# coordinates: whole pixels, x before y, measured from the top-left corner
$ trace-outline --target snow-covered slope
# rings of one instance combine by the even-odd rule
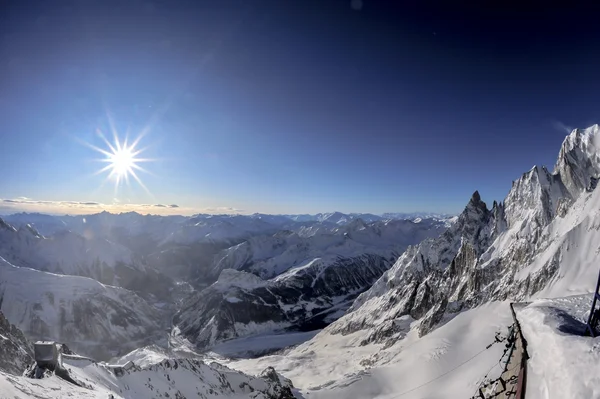
[[[65,343],[80,353],[101,358],[108,358],[143,345],[155,342],[165,341],[166,335],[161,314],[133,292],[120,288],[104,285],[90,278],[61,275],[15,266],[0,257],[0,309],[7,319],[18,327],[32,340],[54,340]]]
[[[478,388],[484,380],[490,381],[500,376],[507,359],[503,354],[504,344],[493,344],[496,332],[506,337],[508,327],[513,323],[507,302],[492,302],[461,313],[426,336],[418,337],[418,322],[408,316],[397,322],[403,324],[404,336],[388,346],[372,343],[361,345],[369,332],[363,330],[348,335],[330,334],[326,329],[314,339],[284,353],[261,358],[226,361],[229,366],[251,373],[259,370],[267,364],[272,365],[293,381],[306,398],[330,399],[342,397],[347,399],[446,398],[463,398],[478,397]],[[528,360],[526,397],[532,399],[595,398],[600,397],[600,337],[584,336],[592,295],[586,294],[549,299],[536,299],[517,308],[516,314],[527,343]]]
[[[420,338],[418,332],[419,322],[408,316],[400,318],[395,322],[403,329],[403,335],[396,341],[387,345],[371,342],[365,345],[361,344],[370,336],[367,329],[344,335],[330,333],[327,328],[309,341],[285,352],[256,359],[224,360],[228,366],[249,373],[256,373],[267,365],[271,365],[294,383],[304,398],[321,399],[375,399],[470,398],[476,391],[484,375],[489,371],[488,377],[498,377],[502,370],[501,360],[504,344],[497,344],[485,349],[494,341],[496,333],[507,336],[507,327],[513,323],[508,302],[488,304],[463,312],[426,336]]]
[[[517,312],[517,316],[520,322],[527,345],[528,354],[527,399],[562,398],[600,398],[600,337],[595,338],[584,336],[592,295],[578,295],[562,298],[537,300]]]

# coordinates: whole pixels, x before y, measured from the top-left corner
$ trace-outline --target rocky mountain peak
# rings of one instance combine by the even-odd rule
[[[43,237],[32,225],[28,223],[29,224],[22,225],[18,230],[19,233],[27,236],[31,236],[35,238],[43,238]]]
[[[481,200],[481,197],[478,191],[475,191],[472,195],[463,212],[466,215],[472,212],[479,214],[484,214],[489,212],[487,206],[485,202]]]
[[[457,221],[445,234],[464,238],[471,242],[478,240],[481,234],[488,234],[484,231],[489,223],[492,215],[485,202],[482,201],[479,192],[475,191],[463,211],[459,216]]]
[[[13,232],[17,231],[16,230],[14,227],[6,222],[1,218],[0,219],[0,229],[4,229]]]
[[[513,182],[511,189],[505,200],[505,207],[507,226],[512,227],[522,223],[531,216],[541,225],[545,225],[551,221],[556,214],[560,202],[568,199],[573,198],[564,184],[560,173],[550,173],[546,167],[534,166],[532,169],[525,173],[517,180]]]
[[[470,202],[470,203],[477,204],[481,202],[481,198],[479,193],[477,189],[472,195]]]

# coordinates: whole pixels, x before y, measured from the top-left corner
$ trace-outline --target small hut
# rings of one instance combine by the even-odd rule
[[[58,366],[59,356],[58,350],[55,342],[51,341],[39,341],[34,344],[34,356],[38,367],[41,368],[53,370]]]

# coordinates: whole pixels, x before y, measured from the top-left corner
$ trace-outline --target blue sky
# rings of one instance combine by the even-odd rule
[[[598,31],[578,13],[526,10],[493,14],[483,9],[393,7],[387,2],[361,1],[180,1],[164,2],[63,1],[2,3],[0,14],[0,171],[0,199],[22,199],[2,206],[78,213],[98,209],[163,211],[151,204],[178,204],[169,212],[225,212],[306,213],[330,211],[382,213],[396,211],[459,212],[476,189],[487,202],[504,199],[513,181],[535,164],[552,166],[566,132],[563,126],[584,127],[598,122]],[[141,165],[151,173],[138,173],[148,191],[135,182],[115,188],[112,180],[104,183],[107,173],[93,176],[104,164],[95,160],[104,156],[81,143],[107,148],[97,133],[98,129],[111,138],[109,115],[122,139],[128,131],[130,140],[145,132],[138,148],[148,147],[141,156],[154,159]],[[90,208],[80,202],[105,204]],[[563,23],[577,17],[579,24]]]

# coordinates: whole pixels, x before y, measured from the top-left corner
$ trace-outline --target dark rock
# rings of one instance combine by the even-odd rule
[[[10,373],[18,375],[22,374],[25,370],[33,361],[33,348],[31,344],[17,327],[9,323],[1,311],[0,313],[0,370]]]

